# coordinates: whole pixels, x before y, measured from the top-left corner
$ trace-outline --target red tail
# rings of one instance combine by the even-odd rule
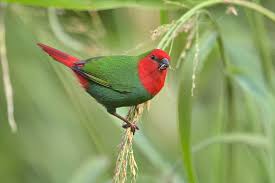
[[[41,43],[36,44],[39,46],[47,53],[53,58],[57,61],[60,62],[69,67],[72,67],[76,61],[77,62],[81,60],[79,59],[74,57],[67,54],[56,49],[43,44]]]
[[[81,60],[77,58],[67,54],[49,46],[45,45],[41,43],[36,44],[39,46],[48,54],[54,59],[59,62],[71,68],[77,62]],[[82,76],[75,72],[74,72],[82,86],[87,89],[88,85],[88,80]]]

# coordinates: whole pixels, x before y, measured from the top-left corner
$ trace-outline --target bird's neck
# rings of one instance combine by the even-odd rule
[[[152,95],[153,96],[157,94],[162,88],[164,85],[167,72],[167,70],[161,70],[161,71],[157,68],[159,67],[158,63],[152,61],[146,58],[144,58],[140,60],[138,64],[138,72],[141,83],[148,93]]]

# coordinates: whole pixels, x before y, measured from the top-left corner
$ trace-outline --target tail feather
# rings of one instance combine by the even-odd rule
[[[77,58],[67,54],[63,52],[49,46],[45,45],[41,43],[36,44],[39,46],[54,59],[59,62],[60,62],[69,67],[71,67],[77,62],[81,60]]]
[[[72,68],[75,64],[75,63],[80,61],[81,60],[77,58],[67,54],[63,52],[51,47],[41,43],[37,43],[37,45],[43,49],[47,54],[57,61],[65,65],[70,68]],[[87,89],[88,85],[88,80],[76,72],[74,70],[74,72],[78,79],[81,85],[86,89]]]

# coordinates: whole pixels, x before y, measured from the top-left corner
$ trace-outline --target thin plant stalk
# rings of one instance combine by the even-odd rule
[[[137,164],[135,160],[134,153],[132,145],[133,145],[133,139],[134,135],[129,128],[125,130],[119,149],[118,157],[117,158],[115,170],[113,178],[113,182],[116,183],[124,183],[127,179],[128,167],[130,171],[131,182],[136,182],[137,175],[137,171],[138,169]],[[139,121],[138,120],[142,114],[144,108],[144,104],[141,104],[134,107],[131,107],[129,111],[126,119],[135,124]]]
[[[6,97],[7,105],[7,109],[8,121],[11,128],[12,132],[17,132],[17,125],[15,121],[14,115],[14,111],[13,92],[12,85],[9,72],[9,68],[8,61],[6,55],[5,37],[4,22],[4,15],[3,8],[0,7],[0,11],[1,9],[2,11],[0,14],[0,62],[2,66],[2,70],[4,86],[5,93]]]
[[[255,3],[249,2],[250,1],[234,0],[229,0],[225,2],[224,0],[211,0],[200,3],[196,6],[188,11],[183,16],[179,18],[171,28],[164,36],[160,42],[157,47],[159,48],[166,49],[167,47],[170,43],[173,38],[174,33],[179,29],[181,28],[184,23],[185,23],[200,10],[210,7],[220,4],[226,4],[224,5],[231,4],[241,6],[246,8],[251,9],[265,16],[271,20],[275,22],[275,14],[271,11]]]

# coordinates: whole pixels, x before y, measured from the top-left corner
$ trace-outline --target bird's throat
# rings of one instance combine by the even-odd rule
[[[154,96],[155,95],[161,90],[164,85],[167,72],[167,70],[159,70],[159,66],[158,63],[152,61],[145,58],[141,60],[140,60],[138,64],[138,70],[139,78],[141,83],[148,93]]]

